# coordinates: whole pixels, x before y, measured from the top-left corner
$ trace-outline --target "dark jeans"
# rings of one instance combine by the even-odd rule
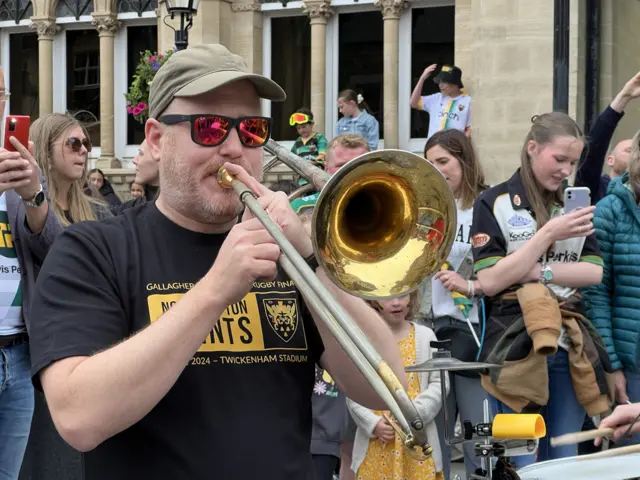
[[[314,480],[332,480],[334,474],[337,470],[339,458],[331,455],[312,455],[313,466],[314,472]]]

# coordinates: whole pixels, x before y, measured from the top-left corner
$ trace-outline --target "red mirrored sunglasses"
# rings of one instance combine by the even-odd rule
[[[211,114],[199,114],[195,115],[168,115],[162,116],[157,120],[167,125],[173,125],[188,121],[191,125],[191,136],[194,143],[207,147],[213,147],[222,144],[227,138],[232,128],[236,128],[241,143],[247,148],[256,148],[264,146],[270,138],[271,126],[271,119],[267,117],[255,116],[249,116],[234,118]]]

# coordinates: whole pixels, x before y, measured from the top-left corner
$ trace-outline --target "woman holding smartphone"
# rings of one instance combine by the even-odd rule
[[[592,222],[594,206],[567,212],[563,211],[563,183],[573,172],[584,146],[584,138],[577,124],[565,114],[556,112],[534,117],[522,149],[521,166],[509,180],[484,192],[475,203],[472,230],[472,246],[478,279],[486,296],[489,313],[481,354],[481,360],[503,366],[482,377],[483,386],[495,399],[493,413],[540,412],[546,421],[547,434],[540,442],[537,460],[542,461],[577,455],[577,446],[550,447],[548,438],[581,430],[586,410],[590,416],[606,413],[610,405],[605,373],[611,373],[610,363],[601,339],[585,315],[585,307],[576,289],[601,283],[603,267]],[[532,463],[537,459],[533,455],[513,458],[518,467]]]

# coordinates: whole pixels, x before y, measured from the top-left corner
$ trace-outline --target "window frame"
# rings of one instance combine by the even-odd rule
[[[3,69],[5,77],[5,86],[8,91],[11,92],[11,85],[10,81],[11,77],[10,64],[10,35],[14,34],[33,33],[33,29],[29,27],[31,21],[22,20],[17,26],[14,21],[0,22],[0,59],[1,57],[0,65]],[[11,97],[9,97],[6,102],[5,109],[5,114],[8,115],[12,114],[11,109]],[[0,118],[0,119],[4,127],[4,118]]]
[[[412,34],[412,24],[413,10],[438,7],[455,6],[455,0],[419,0],[410,3],[410,7],[403,12],[400,19],[399,32],[399,45],[410,45],[410,48],[403,49],[399,47],[398,117],[399,115],[399,147],[402,149],[422,154],[427,139],[426,137],[416,138],[411,138],[411,109],[409,100],[414,87],[411,81],[411,68],[413,51]]]
[[[414,86],[411,82],[411,67],[413,48],[401,48],[402,45],[412,45],[412,18],[414,9],[419,9],[448,6],[455,6],[455,0],[414,0],[402,13],[399,26],[398,105],[399,137],[399,148],[415,152],[422,152],[427,138],[411,138],[411,111],[409,99]],[[356,3],[352,0],[332,0],[331,5],[335,13],[328,19],[326,35],[326,51],[325,68],[326,74],[325,97],[325,120],[324,131],[328,139],[333,138],[338,116],[338,111],[336,99],[340,89],[338,83],[339,61],[339,14],[378,11],[373,0],[360,0]],[[271,18],[304,15],[302,1],[291,1],[285,7],[280,3],[269,3],[260,5],[263,16],[263,74],[271,78]],[[270,101],[262,101],[263,113],[268,116],[272,113]],[[293,142],[280,142],[289,149]],[[379,148],[384,148],[384,139],[380,139]]]
[[[129,81],[127,69],[120,69],[114,68],[114,154],[121,162],[122,168],[133,168],[132,159],[137,155],[139,144],[128,144],[127,133],[127,123],[126,100],[125,96],[129,88]],[[118,20],[122,20],[123,24],[116,33],[114,41],[114,58],[126,58],[128,45],[128,27],[143,26],[155,26],[159,29],[157,17],[154,11],[143,12],[142,17],[138,17],[137,12],[130,12],[118,14]],[[158,39],[160,36],[160,31],[158,31]]]
[[[67,112],[67,31],[90,30],[96,30],[92,23],[93,17],[90,15],[83,15],[76,21],[75,17],[57,17],[55,22],[63,27],[61,31],[55,35],[53,42],[53,79],[52,83],[53,91],[57,93],[53,97],[53,112]],[[93,168],[93,162],[99,158],[101,154],[101,146],[94,146],[89,154],[89,160],[91,168]]]
[[[272,18],[299,17],[308,17],[303,11],[302,1],[296,1],[287,3],[287,7],[283,7],[280,3],[266,4],[262,4],[262,7],[270,5],[276,5],[281,8],[276,8],[263,10],[263,36],[262,40],[263,44],[262,55],[263,75],[272,79]],[[261,103],[262,112],[264,116],[271,117],[271,101],[262,98]],[[290,150],[295,141],[282,141],[274,138],[275,141]]]

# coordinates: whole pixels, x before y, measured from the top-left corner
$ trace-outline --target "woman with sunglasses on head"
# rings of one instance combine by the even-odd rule
[[[473,276],[473,257],[471,251],[471,227],[473,216],[473,203],[487,187],[482,169],[478,161],[470,138],[457,129],[439,130],[425,144],[424,157],[442,173],[454,194],[457,206],[457,223],[455,240],[445,265],[424,287],[431,289],[433,328],[439,340],[451,339],[452,343],[452,355],[462,361],[476,362],[481,335],[480,306],[481,285]],[[458,412],[462,422],[469,421],[475,425],[484,421],[483,402],[487,395],[482,386],[477,372],[457,372],[451,375],[451,388],[447,399],[448,431],[453,434]],[[451,449],[445,440],[444,415],[442,410],[436,420],[442,448],[445,477],[449,477]],[[480,458],[475,455],[473,443],[466,443],[463,447],[467,478],[481,465]]]
[[[488,314],[480,360],[503,366],[482,375],[482,384],[494,398],[494,413],[526,412],[542,414],[546,424],[546,436],[540,440],[537,455],[513,457],[513,461],[519,468],[536,461],[545,461],[578,455],[576,445],[551,447],[549,438],[581,430],[585,415],[594,416],[608,412],[611,404],[607,381],[613,371],[603,341],[587,316],[584,303],[577,289],[601,283],[603,264],[592,222],[594,207],[564,211],[564,181],[572,174],[584,148],[584,136],[575,121],[560,111],[533,117],[531,128],[524,141],[521,154],[521,166],[509,180],[484,192],[474,204],[472,232],[472,245],[477,275],[484,291]]]
[[[84,189],[87,173],[88,155],[92,147],[87,131],[77,120],[66,114],[54,113],[38,118],[31,126],[29,139],[35,143],[35,158],[47,180],[49,187],[49,193],[52,200],[54,211],[64,227],[76,222],[91,220],[101,220],[112,216],[107,204],[102,201],[84,194]]]

